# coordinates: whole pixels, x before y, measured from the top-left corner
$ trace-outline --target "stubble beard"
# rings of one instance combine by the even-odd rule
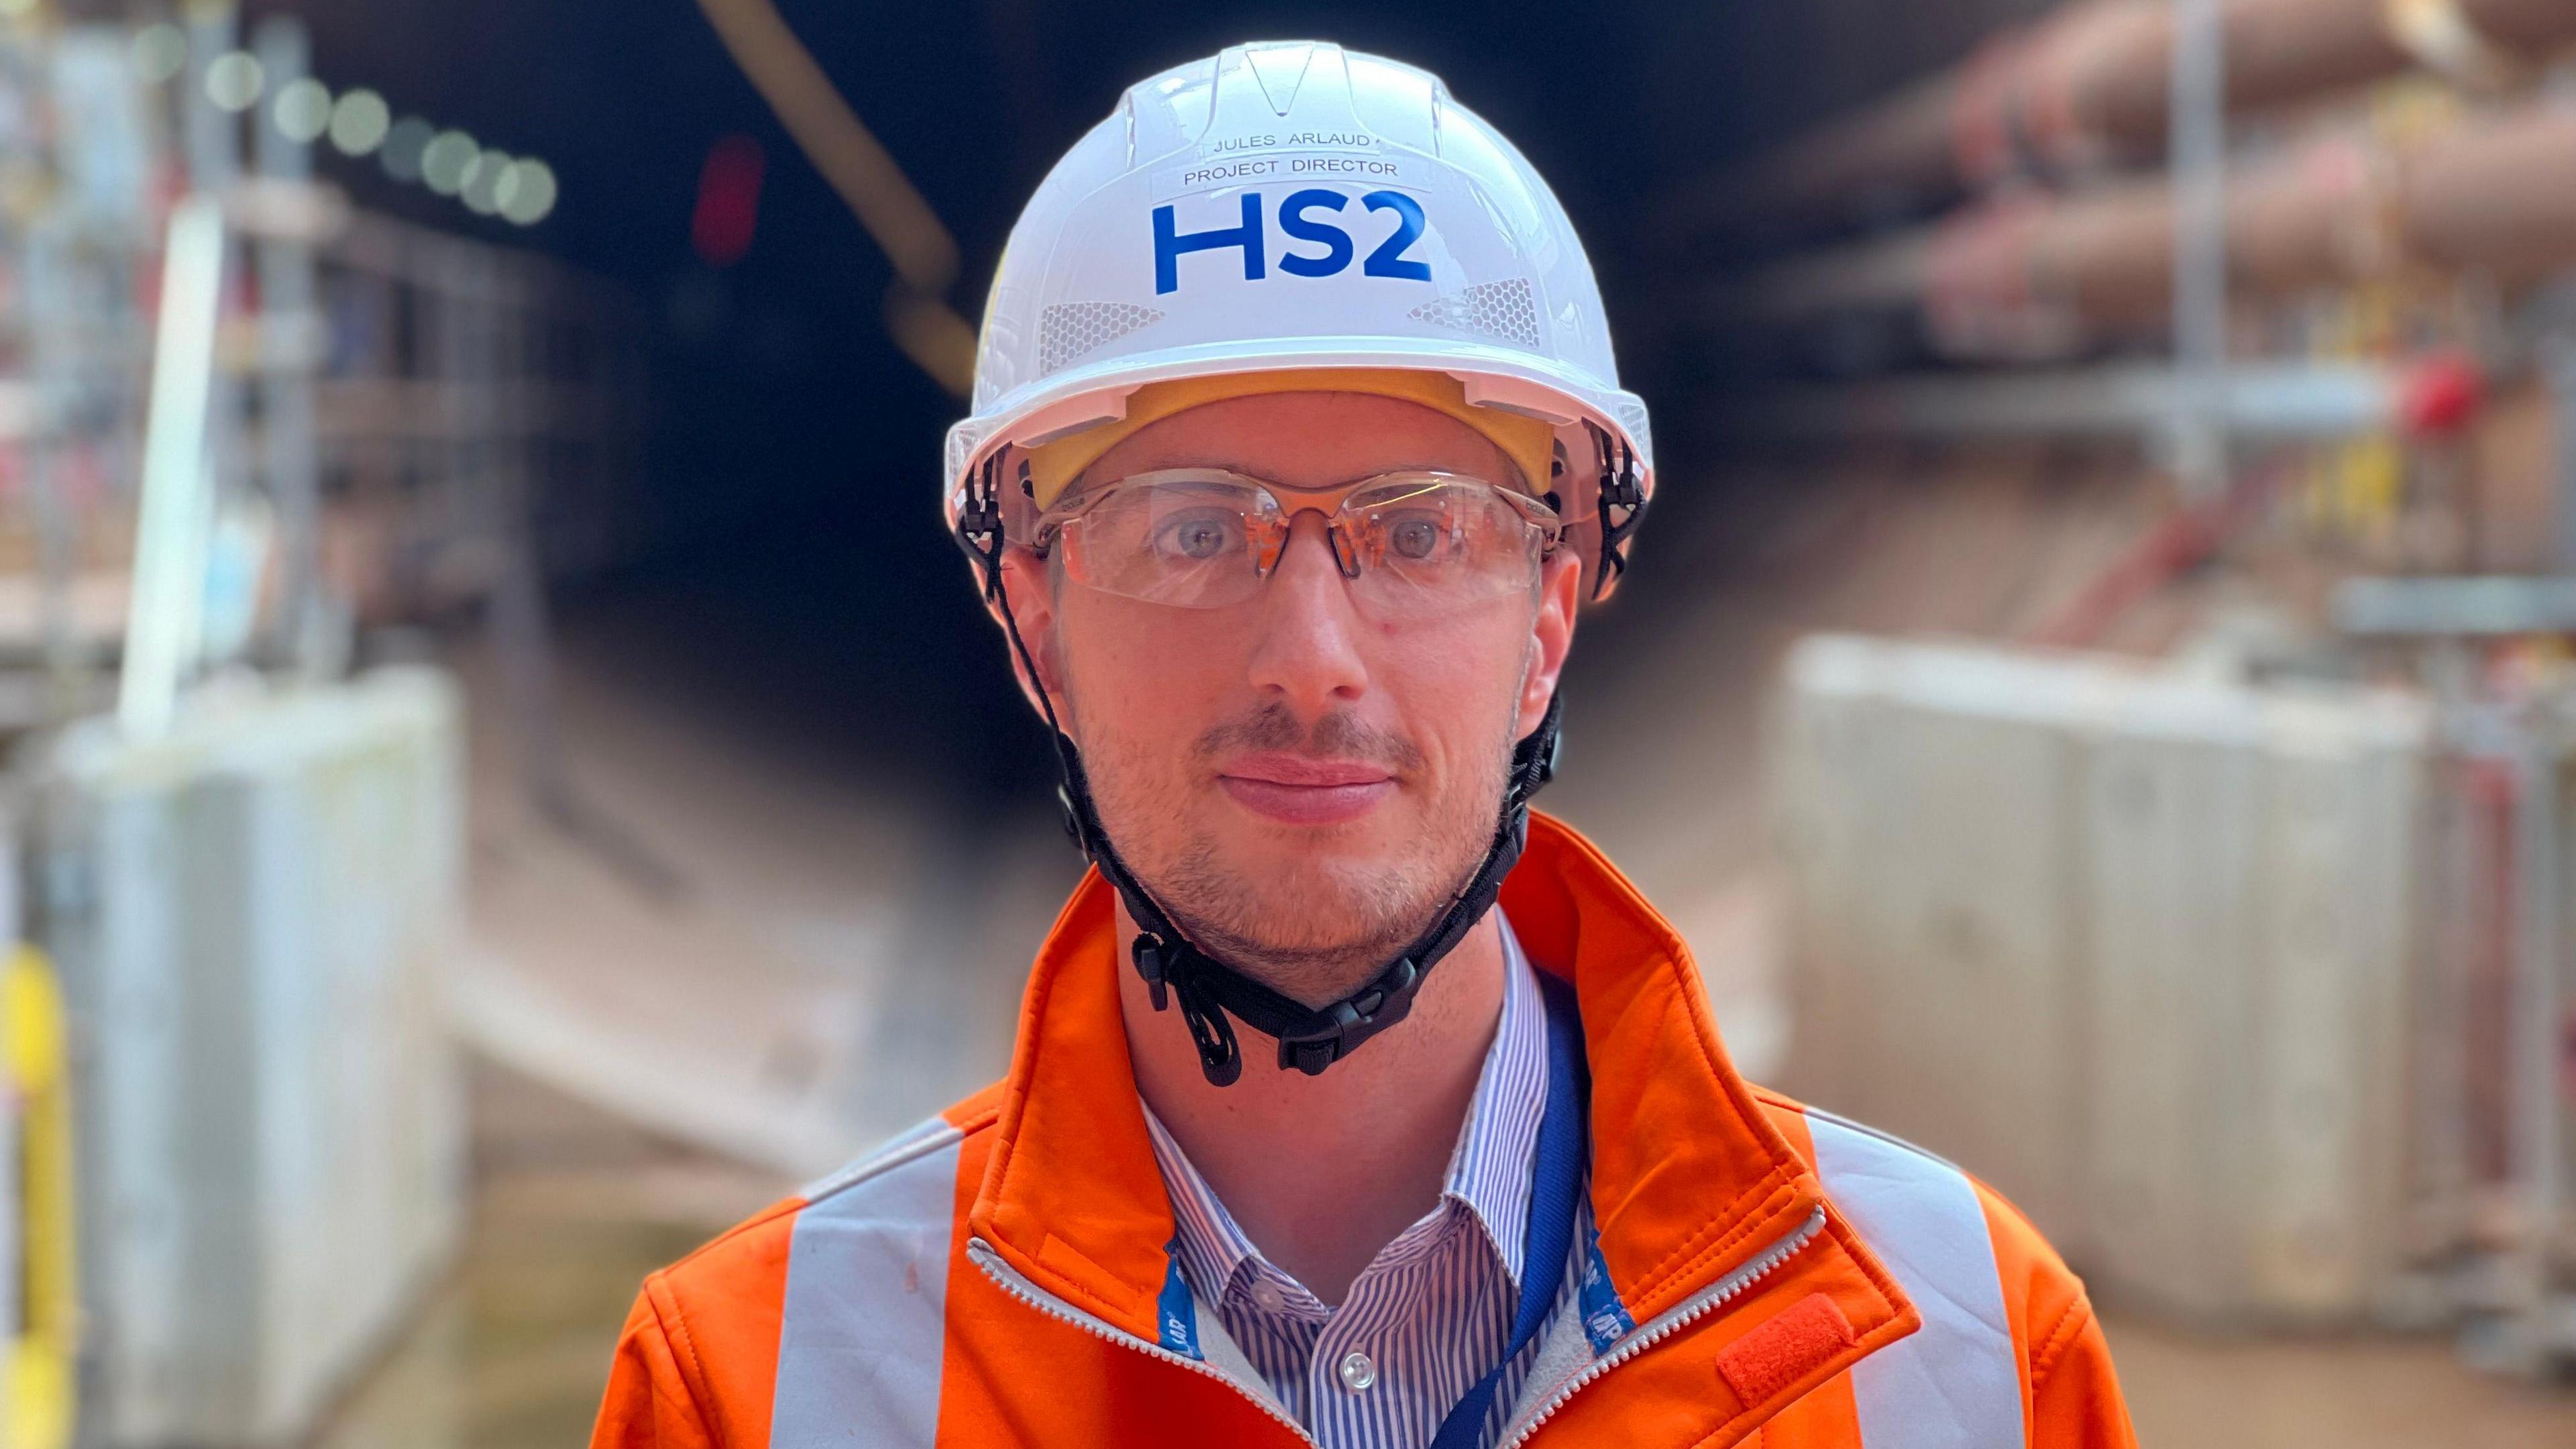
[[[1309,730],[1276,704],[1201,736],[1187,771],[1141,757],[1117,740],[1086,739],[1083,750],[1097,808],[1122,857],[1156,902],[1200,949],[1256,980],[1313,1007],[1358,991],[1429,927],[1466,888],[1492,842],[1511,759],[1510,720],[1504,720],[1480,770],[1430,802],[1421,839],[1386,859],[1340,858],[1327,839],[1309,855],[1255,877],[1229,862],[1214,833],[1193,810],[1189,796],[1207,761],[1234,750],[1277,750],[1385,763],[1401,779],[1419,779],[1422,756],[1410,742],[1366,726],[1344,712],[1325,716]]]

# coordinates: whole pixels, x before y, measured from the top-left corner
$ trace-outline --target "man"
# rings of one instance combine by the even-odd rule
[[[621,1342],[595,1445],[1314,1443],[1333,1447],[1628,1443],[1805,1446],[2096,1446],[2131,1442],[2103,1339],[2076,1281],[2012,1208],[1940,1160],[1745,1085],[1729,1067],[1684,944],[1588,842],[1527,807],[1553,768],[1557,686],[1581,603],[1611,588],[1654,482],[1644,406],[1619,388],[1589,264],[1554,198],[1517,152],[1422,72],[1323,44],[1246,45],[1140,84],[1045,180],[1011,237],[984,323],[973,414],[951,433],[946,504],[1034,706],[1053,729],[1069,821],[1094,865],[1037,955],[1008,1078],[648,1281]]]

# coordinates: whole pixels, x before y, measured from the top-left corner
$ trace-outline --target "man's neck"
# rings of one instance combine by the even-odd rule
[[[1246,1062],[1241,1078],[1228,1088],[1210,1086],[1176,1010],[1156,1014],[1142,979],[1120,959],[1122,1009],[1139,1091],[1263,1256],[1329,1303],[1341,1302],[1350,1284],[1385,1244],[1435,1206],[1498,1020],[1503,990],[1503,955],[1498,925],[1490,911],[1425,980],[1406,1020],[1318,1077],[1278,1069],[1272,1040],[1237,1023]],[[1118,941],[1133,940],[1137,929],[1121,906]]]

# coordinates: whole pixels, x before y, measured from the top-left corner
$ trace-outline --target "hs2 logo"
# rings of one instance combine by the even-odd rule
[[[1244,192],[1240,198],[1239,225],[1186,233],[1178,232],[1173,205],[1156,206],[1152,212],[1157,295],[1177,290],[1179,257],[1191,252],[1237,248],[1242,252],[1244,280],[1255,281],[1265,277],[1264,200],[1259,192]],[[1321,255],[1283,249],[1276,262],[1281,271],[1304,277],[1326,277],[1345,271],[1355,256],[1354,239],[1343,227],[1309,213],[1344,211],[1350,199],[1337,191],[1318,188],[1292,192],[1278,205],[1278,229],[1292,241],[1322,246]],[[1357,199],[1369,212],[1390,211],[1396,214],[1396,228],[1362,262],[1363,275],[1425,281],[1432,277],[1428,263],[1402,255],[1422,236],[1426,225],[1423,209],[1413,197],[1394,190],[1376,190]]]

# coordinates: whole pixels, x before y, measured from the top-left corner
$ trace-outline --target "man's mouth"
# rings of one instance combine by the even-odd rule
[[[1236,802],[1257,813],[1283,823],[1302,825],[1330,825],[1354,820],[1374,809],[1397,788],[1395,778],[1385,766],[1357,760],[1321,758],[1283,753],[1262,753],[1231,760],[1219,772],[1220,783]]]

